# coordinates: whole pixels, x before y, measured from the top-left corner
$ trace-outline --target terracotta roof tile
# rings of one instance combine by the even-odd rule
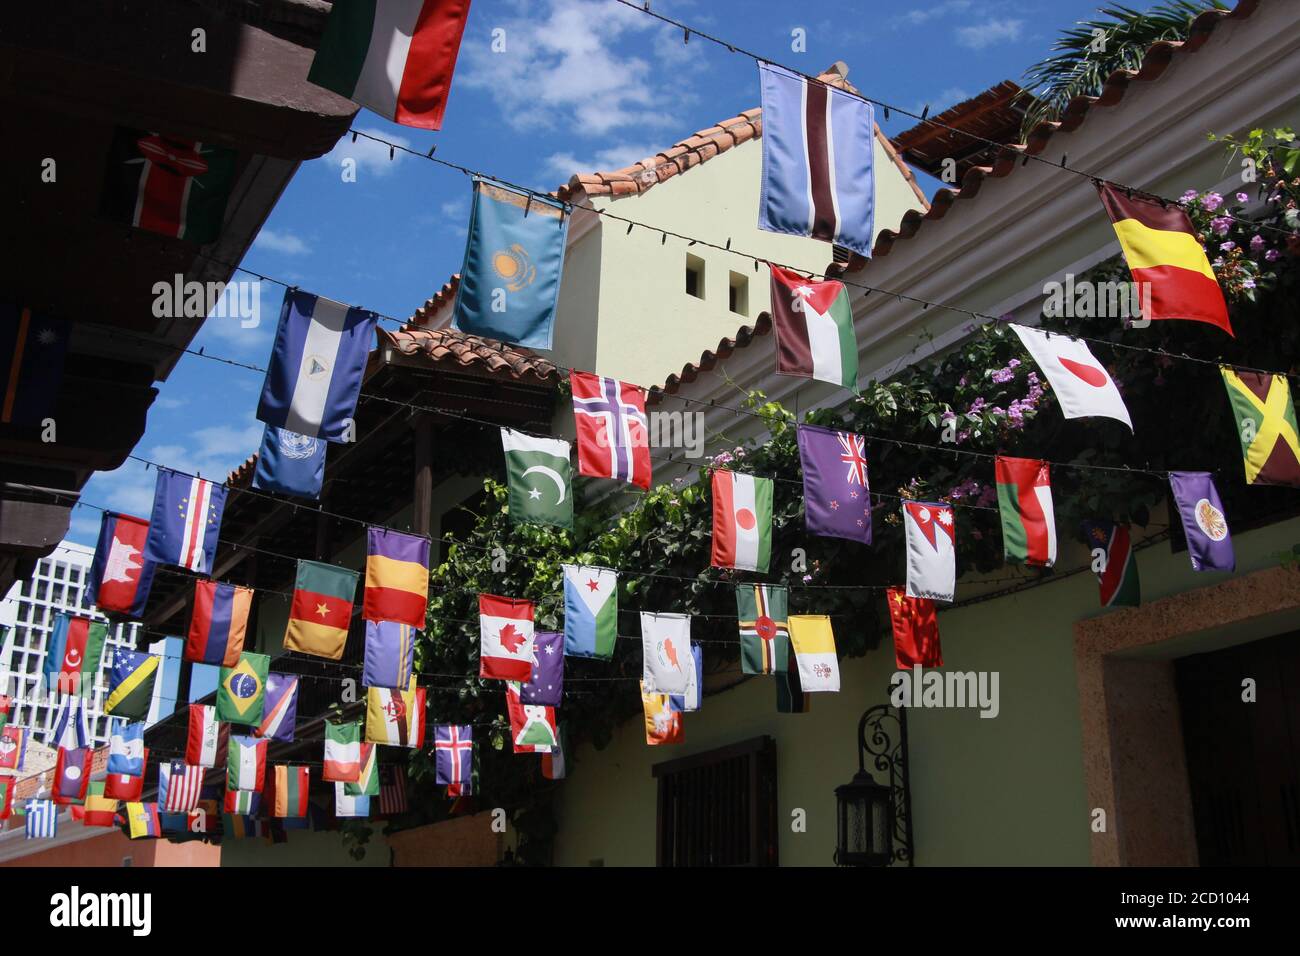
[[[422,355],[436,365],[449,367],[454,370],[486,371],[491,374],[530,384],[549,385],[559,381],[559,369],[548,360],[527,349],[448,328],[428,329],[408,325],[396,331],[379,328],[378,333],[381,347],[390,346],[405,355]]]

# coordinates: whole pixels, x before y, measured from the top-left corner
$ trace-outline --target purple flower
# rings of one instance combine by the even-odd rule
[[[1222,236],[1227,235],[1232,223],[1232,219],[1228,217],[1216,217],[1211,222],[1211,227],[1216,234]]]
[[[1008,368],[1002,368],[991,373],[991,378],[994,383],[1001,384],[1011,381],[1015,374]]]
[[[1235,242],[1231,241],[1227,241],[1220,244],[1220,251],[1227,252],[1231,251],[1236,248]]]
[[[1252,252],[1259,252],[1266,244],[1266,240],[1262,237],[1264,236],[1256,234],[1250,241],[1250,248]]]
[[[1203,199],[1203,206],[1208,212],[1213,212],[1222,206],[1224,200],[1220,194],[1213,192],[1206,194]]]
[[[1280,257],[1280,252],[1275,249],[1269,249],[1265,254],[1265,260],[1269,262],[1277,261]]]
[[[1191,201],[1195,200],[1198,194],[1195,190],[1189,188],[1180,198],[1180,202],[1184,204],[1190,203]]]
[[[1243,204],[1249,202],[1249,196],[1244,192],[1238,192],[1235,197],[1238,202]]]
[[[967,377],[964,375],[960,378],[958,383],[959,387],[963,387],[967,386],[968,382],[967,381]]]
[[[1246,289],[1253,289],[1256,287],[1256,283],[1254,279],[1248,278],[1242,281],[1242,287]]]

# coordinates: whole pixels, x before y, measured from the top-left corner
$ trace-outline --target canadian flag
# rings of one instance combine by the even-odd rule
[[[949,504],[912,501],[905,501],[903,506],[906,535],[907,567],[906,595],[910,597],[925,598],[950,602],[954,599],[955,583],[955,555],[954,510]]]
[[[1062,334],[1050,334],[1044,330],[1012,324],[1012,328],[1047,378],[1058,400],[1065,418],[1096,417],[1110,417],[1132,427],[1129,413],[1116,385],[1108,372],[1091,353],[1085,342]]]
[[[534,654],[534,605],[531,601],[488,595],[479,595],[481,635],[480,656],[480,677],[525,682],[531,680]]]

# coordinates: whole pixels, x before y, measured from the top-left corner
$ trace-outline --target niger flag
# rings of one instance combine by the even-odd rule
[[[355,571],[311,561],[300,560],[284,643],[286,649],[337,660],[342,657],[351,619],[358,575]]]
[[[1217,326],[1232,335],[1225,299],[1199,239],[1185,211],[1177,205],[1164,206],[1151,200],[1128,195],[1100,182],[1096,188],[1115,229],[1134,282],[1150,284],[1150,320],[1181,319],[1205,322]]]

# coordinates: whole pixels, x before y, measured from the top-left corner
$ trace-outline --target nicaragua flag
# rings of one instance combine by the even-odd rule
[[[144,772],[144,761],[143,722],[128,723],[119,721],[112,731],[106,773],[110,775],[142,776]]]
[[[306,436],[332,441],[345,441],[348,424],[355,412],[365,365],[379,315],[290,288],[285,294],[280,321],[256,417],[267,424]]]
[[[323,440],[267,424],[252,481],[254,488],[318,500],[322,487],[327,442]]]
[[[564,205],[542,197],[520,193],[476,178],[466,251],[457,295],[453,327],[461,331],[534,348],[551,350],[553,323],[561,279],[568,226]]]
[[[874,111],[871,103],[842,90],[803,77],[774,64],[760,63],[763,133],[761,139],[763,151],[759,227],[769,231],[807,236],[829,241],[869,258],[874,234]]]
[[[167,565],[175,565],[206,574],[212,569],[228,489],[223,485],[159,467],[151,520],[145,544],[145,560]]]

